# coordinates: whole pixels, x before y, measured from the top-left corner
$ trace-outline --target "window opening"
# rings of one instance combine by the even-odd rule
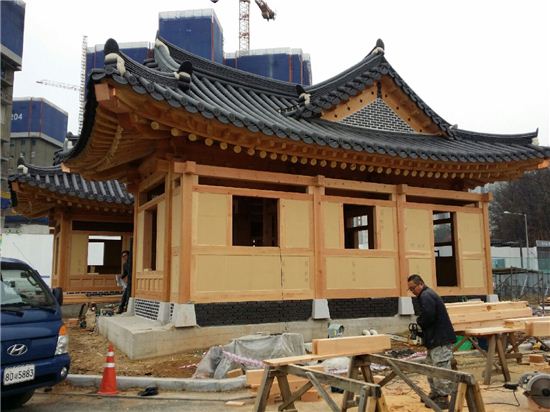
[[[346,249],[375,249],[375,243],[374,210],[374,206],[356,205],[347,205],[345,204],[343,208],[344,212],[344,217],[345,239],[344,243]]]
[[[233,221],[232,229],[233,245],[238,246],[269,247],[278,246],[278,199],[236,196],[233,196],[233,205],[232,209]]]
[[[447,212],[433,211],[433,218],[434,242],[434,249],[436,269],[436,274],[437,286],[458,286],[456,256],[454,238],[454,212]]]
[[[119,274],[121,271],[121,263],[120,256],[122,249],[122,236],[107,236],[89,235],[88,240],[87,272],[95,274]]]
[[[155,207],[145,211],[144,243],[143,267],[152,271],[156,270],[157,242],[157,208]]]

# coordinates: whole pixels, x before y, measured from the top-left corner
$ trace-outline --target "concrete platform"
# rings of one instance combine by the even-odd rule
[[[361,335],[364,329],[374,329],[379,333],[401,333],[407,330],[408,325],[415,317],[397,315],[393,317],[325,320],[312,320],[297,322],[255,324],[226,326],[177,328],[171,323],[163,325],[160,321],[155,321],[136,316],[130,316],[125,314],[111,317],[98,317],[99,332],[115,345],[131,359],[143,359],[172,354],[202,348],[208,348],[215,345],[221,345],[229,343],[232,339],[247,335],[258,333],[276,334],[289,332],[302,334],[305,342],[320,338],[327,338],[329,323],[341,323],[345,328],[344,336],[352,336]]]

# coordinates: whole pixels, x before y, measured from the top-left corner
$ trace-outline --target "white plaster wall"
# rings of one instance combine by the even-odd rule
[[[492,259],[505,259],[505,267],[521,267],[520,248],[516,247],[491,247],[491,255]],[[522,248],[523,259],[527,269],[538,270],[538,265],[537,250],[536,246],[528,249],[528,259],[526,259],[526,248]]]
[[[53,255],[53,235],[47,234],[23,234],[3,233],[0,252],[1,256],[19,259],[27,263],[38,271],[48,285],[52,284],[51,283],[52,259]]]

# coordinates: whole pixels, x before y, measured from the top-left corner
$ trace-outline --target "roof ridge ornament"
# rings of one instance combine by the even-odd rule
[[[306,107],[309,107],[310,105],[311,94],[306,92],[304,88],[301,85],[297,84],[296,87],[296,91],[298,95],[298,99],[301,104],[303,102]]]
[[[114,39],[110,38],[105,42],[104,48],[104,55],[105,53],[104,64],[106,66],[115,66],[121,76],[125,76],[124,75],[126,71],[125,64],[123,59],[120,55],[120,51],[118,43]]]
[[[380,39],[378,39],[375,46],[371,51],[369,54],[384,54],[385,50],[385,46],[383,41]]]
[[[166,55],[170,55],[169,51],[168,46],[159,39],[157,38],[155,41],[155,47],[161,49]]]
[[[187,91],[190,87],[192,77],[193,69],[193,64],[189,61],[185,61],[180,64],[177,72],[174,72],[174,75],[177,80],[178,88],[183,91]]]
[[[29,170],[25,163],[24,157],[22,156],[20,156],[17,161],[17,170],[22,174],[27,175]]]

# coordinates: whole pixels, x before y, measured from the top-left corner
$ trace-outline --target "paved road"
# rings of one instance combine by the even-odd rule
[[[171,399],[168,395],[164,397],[130,397],[126,395],[111,397],[101,397],[96,395],[82,394],[69,394],[35,393],[32,399],[25,405],[15,411],[28,412],[92,412],[115,411],[149,412],[158,411],[168,412],[175,411],[197,412],[216,411],[248,411],[252,410],[252,405],[239,408],[225,406],[225,400],[204,400],[200,398],[194,399],[176,398]]]

